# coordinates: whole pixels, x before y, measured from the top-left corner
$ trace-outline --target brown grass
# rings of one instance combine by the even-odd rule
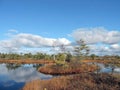
[[[93,62],[104,63],[104,64],[111,63],[111,61],[109,60],[82,60],[82,62],[86,63]]]
[[[120,60],[116,60],[118,59],[114,60],[82,60],[83,63],[95,62],[100,63],[106,64],[110,64],[120,67]]]
[[[61,65],[55,65],[57,64],[51,65],[47,65],[39,68],[38,70],[43,73],[46,74],[56,75],[71,74],[75,74],[85,72],[92,72],[98,69],[96,65],[92,65],[77,63],[67,63],[69,64]]]
[[[32,64],[30,63],[34,64],[32,63],[43,64],[51,64],[56,63],[52,60],[0,60],[0,63],[11,63],[24,64]]]
[[[23,86],[23,90],[120,90],[120,79],[118,79],[108,74],[102,74],[86,73],[80,73],[82,74],[75,75],[71,75],[58,77],[48,80],[37,80],[26,83],[24,87]]]

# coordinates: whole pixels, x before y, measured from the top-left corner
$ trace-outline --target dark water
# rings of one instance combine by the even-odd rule
[[[46,75],[41,73],[37,71],[37,68],[41,65],[35,64],[26,64],[22,65],[12,64],[0,64],[0,90],[19,90],[23,87],[25,83],[32,80],[41,79],[49,79],[53,77],[50,75]]]

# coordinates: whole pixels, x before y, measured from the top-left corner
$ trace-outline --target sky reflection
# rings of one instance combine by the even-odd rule
[[[35,69],[32,64],[28,65],[30,64],[20,65],[22,66],[15,69],[8,69],[6,64],[0,64],[0,90],[7,90],[8,87],[11,87],[12,85],[12,88],[17,85],[21,85],[22,83],[22,85],[26,82],[37,79],[48,79],[53,77],[50,75],[46,75],[36,71],[36,67]],[[18,90],[16,89],[11,89],[9,88],[9,90]]]

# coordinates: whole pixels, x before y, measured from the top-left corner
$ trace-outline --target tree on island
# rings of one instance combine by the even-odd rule
[[[81,60],[82,59],[89,54],[89,50],[90,51],[88,46],[86,44],[81,38],[79,41],[76,41],[76,46],[74,48],[74,53],[78,60]]]

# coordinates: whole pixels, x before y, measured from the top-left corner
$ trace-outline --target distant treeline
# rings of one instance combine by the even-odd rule
[[[0,60],[22,60],[26,59],[37,60],[65,60],[63,59],[69,60],[73,59],[78,56],[74,55],[73,55],[69,53],[64,53],[52,54],[40,53],[40,52],[35,54],[29,53],[23,53],[19,54],[15,53],[0,53]],[[100,56],[93,54],[85,56],[82,56],[82,58],[89,60],[116,60],[120,59],[120,56],[118,55],[110,55]],[[80,56],[79,58],[81,58]]]
[[[19,54],[15,53],[0,53],[0,59],[4,60],[2,59],[7,60],[18,60],[31,59],[37,60],[44,59],[48,59],[46,60],[51,59],[52,59],[53,55],[52,55],[41,53],[31,54],[33,53],[26,53],[22,54],[24,53]]]
[[[116,60],[120,59],[120,56],[118,55],[109,55],[99,56],[94,54],[90,54],[92,55],[88,56],[89,59],[96,60]]]

